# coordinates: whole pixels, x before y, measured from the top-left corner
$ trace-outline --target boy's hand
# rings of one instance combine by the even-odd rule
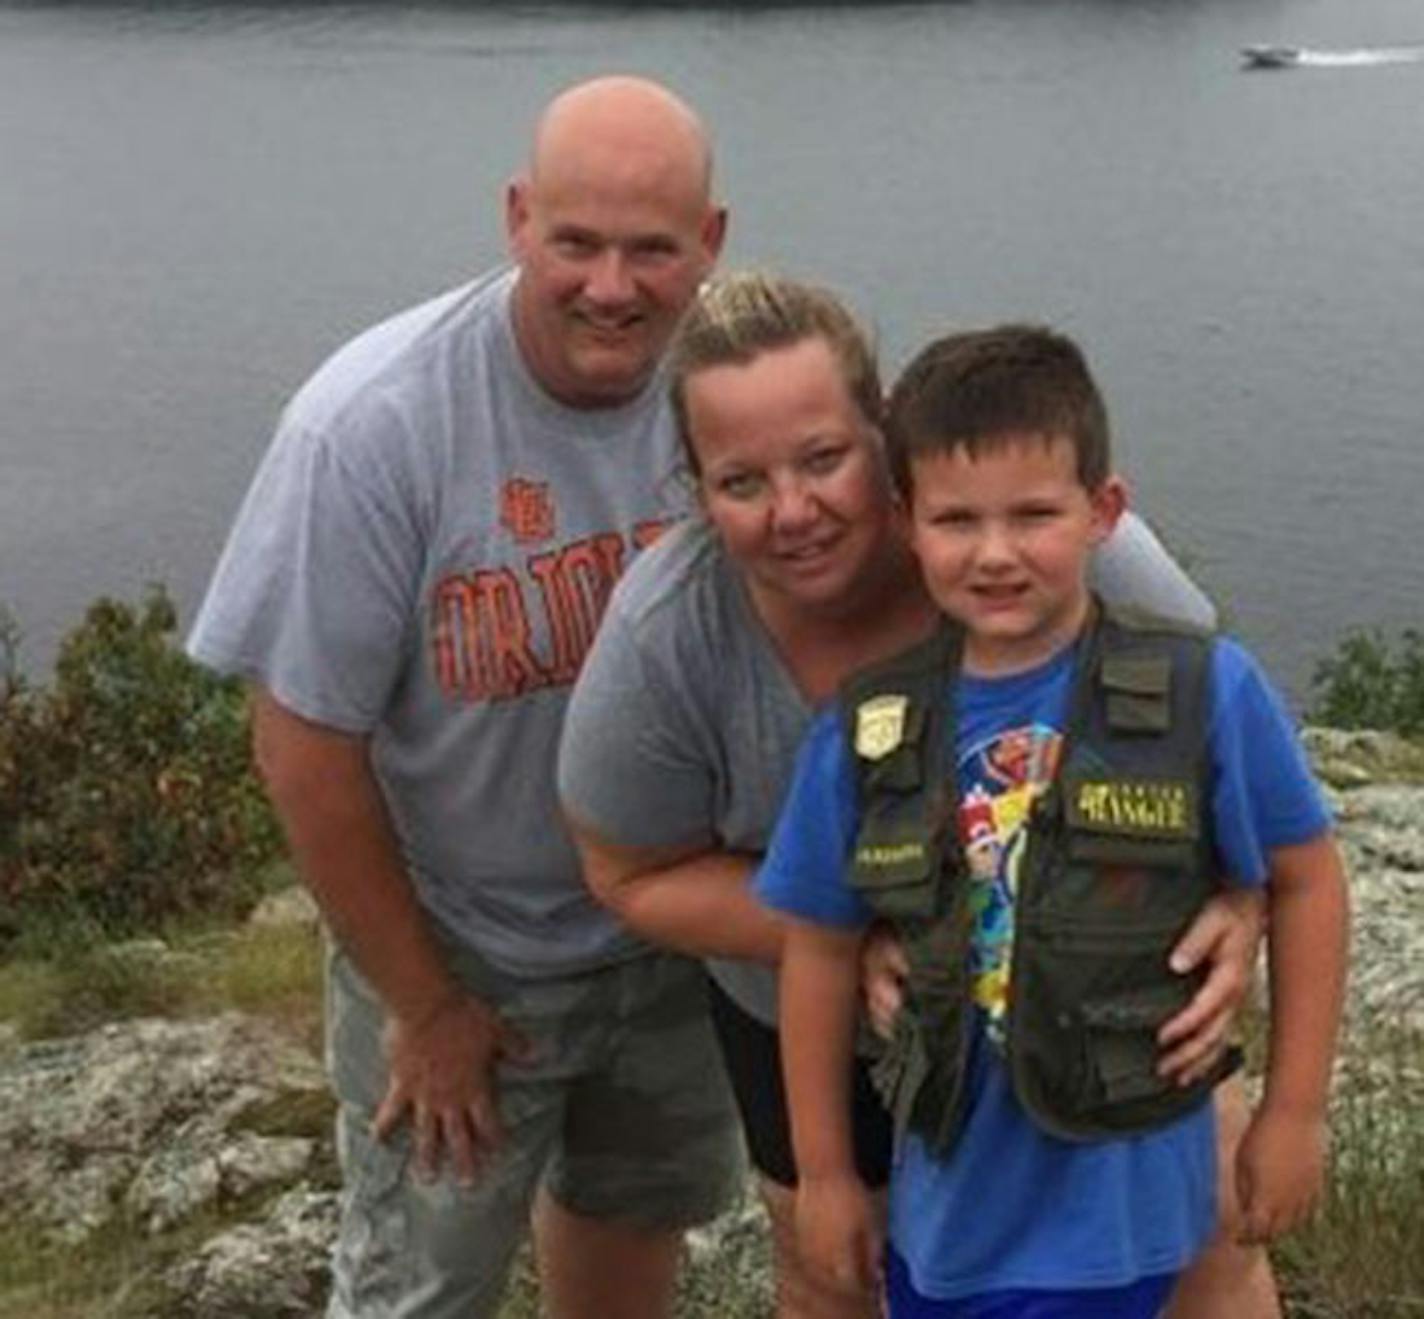
[[[871,1293],[879,1285],[882,1248],[880,1222],[868,1190],[853,1172],[838,1176],[802,1178],[796,1196],[796,1226],[799,1250],[808,1266],[838,1291],[851,1295]]]
[[[1242,1244],[1263,1244],[1298,1227],[1315,1209],[1323,1192],[1327,1127],[1323,1115],[1274,1109],[1267,1104],[1258,1109],[1241,1142],[1237,1160],[1238,1193],[1241,1207]]]

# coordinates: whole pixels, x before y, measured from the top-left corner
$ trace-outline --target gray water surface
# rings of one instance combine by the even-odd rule
[[[891,369],[925,337],[951,325],[1019,317],[1050,321],[1080,337],[1099,370],[1138,503],[1228,608],[1234,625],[1299,696],[1315,662],[1348,626],[1421,622],[1420,510],[1424,473],[1424,64],[1395,61],[1244,73],[1239,47],[1263,42],[1339,52],[1402,47],[1424,38],[1424,13],[1414,0],[983,0],[979,3],[753,8],[106,5],[0,6],[0,590],[24,628],[28,666],[39,669],[94,595],[134,596],[148,580],[164,580],[189,616],[283,399],[346,335],[502,256],[499,196],[539,105],[565,83],[622,68],[663,77],[701,107],[717,136],[722,189],[734,212],[729,262],[778,266],[836,284],[875,322]]]

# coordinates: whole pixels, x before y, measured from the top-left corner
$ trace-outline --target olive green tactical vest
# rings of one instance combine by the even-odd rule
[[[1079,651],[1058,773],[1030,811],[1015,900],[1010,999],[1006,1023],[1007,1060],[1016,1093],[1035,1124],[1063,1140],[1099,1140],[1168,1123],[1197,1105],[1240,1059],[1232,1055],[1201,1082],[1185,1089],[1156,1077],[1156,1029],[1187,1002],[1201,979],[1170,972],[1168,953],[1215,887],[1209,822],[1207,708],[1210,637],[1177,624],[1097,607]],[[853,677],[842,690],[845,729],[858,775],[860,820],[849,880],[878,915],[895,925],[912,968],[895,1037],[873,1070],[899,1132],[913,1128],[940,1155],[952,1148],[964,1114],[960,1091],[971,1030],[969,881],[958,838],[953,687],[960,665],[962,634],[946,623],[930,641]]]

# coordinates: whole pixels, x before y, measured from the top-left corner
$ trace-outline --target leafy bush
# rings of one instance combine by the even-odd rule
[[[1424,737],[1424,633],[1406,628],[1396,650],[1378,630],[1352,632],[1344,638],[1334,655],[1318,664],[1312,683],[1319,697],[1311,715],[1317,721],[1338,728],[1367,728],[1393,731],[1408,737]]]
[[[280,832],[250,766],[245,700],[239,684],[217,678],[189,661],[174,643],[176,614],[164,590],[153,586],[137,607],[101,598],[61,648],[49,686],[32,686],[18,671],[14,623],[0,615],[0,886],[1,938],[12,938],[26,927],[93,923],[108,933],[127,933],[200,912],[226,914],[239,910],[255,895],[258,872],[280,851]]]

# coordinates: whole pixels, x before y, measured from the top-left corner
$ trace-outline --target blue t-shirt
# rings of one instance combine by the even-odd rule
[[[1056,772],[1073,671],[1074,647],[1032,670],[1003,678],[960,677],[956,703],[961,835],[969,864],[976,923],[972,960],[977,1029],[969,1057],[966,1128],[948,1161],[935,1160],[912,1134],[898,1152],[891,1184],[889,1239],[908,1265],[914,1288],[926,1296],[947,1299],[1001,1289],[1112,1287],[1184,1267],[1206,1242],[1214,1224],[1216,1199],[1214,1131],[1210,1104],[1164,1129],[1125,1139],[1078,1145],[1056,1139],[1034,1127],[1014,1095],[1001,1052],[1003,1015],[1009,990],[1015,874],[1028,808]],[[1259,886],[1266,880],[1268,850],[1313,839],[1329,829],[1329,816],[1283,703],[1257,664],[1239,645],[1224,639],[1213,648],[1210,729],[1213,823],[1222,872],[1235,885]],[[861,928],[873,914],[844,878],[857,826],[854,777],[838,709],[824,711],[808,732],[773,840],[757,879],[758,893],[768,905],[799,918],[842,928]]]

